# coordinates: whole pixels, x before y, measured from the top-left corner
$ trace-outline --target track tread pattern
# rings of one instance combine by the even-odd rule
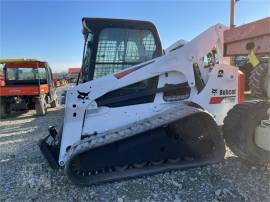
[[[249,78],[249,86],[253,97],[260,98],[262,98],[261,99],[266,97],[266,93],[265,84],[267,78],[268,64],[266,63],[261,63],[256,66],[256,67],[251,73],[250,77]]]
[[[174,107],[169,108],[167,111],[160,113],[148,118],[126,126],[121,128],[116,129],[112,131],[108,131],[102,134],[96,134],[86,138],[75,144],[68,150],[66,163],[65,164],[65,173],[73,183],[83,186],[87,185],[96,184],[107,181],[115,181],[117,177],[117,179],[123,179],[138,176],[143,174],[163,171],[171,169],[170,166],[163,166],[163,168],[159,168],[154,171],[148,171],[143,169],[128,174],[129,177],[125,176],[122,174],[116,174],[116,177],[107,176],[107,179],[101,178],[93,182],[86,181],[86,179],[77,179],[73,175],[71,169],[73,159],[78,155],[86,151],[114,142],[130,137],[148,130],[156,128],[170,123],[192,114],[194,115],[198,113],[208,113],[203,110],[197,108],[191,107],[185,104],[179,104]],[[184,166],[171,166],[171,167],[180,168],[198,166],[220,161],[224,157],[225,151],[224,142],[221,136],[217,135],[218,143],[218,148],[216,148],[219,152],[215,154],[212,160],[208,160],[200,162],[191,163]]]
[[[78,153],[81,153],[89,149],[92,149],[97,147],[124,139],[143,132],[148,130],[153,129],[181,118],[187,115],[200,112],[201,110],[191,107],[189,107],[190,111],[187,109],[187,105],[183,104],[184,105],[175,106],[164,112],[145,119],[131,124],[124,127],[118,128],[98,134],[89,134],[90,137],[85,138],[76,144],[73,145],[69,150],[67,155],[67,159],[71,158]]]

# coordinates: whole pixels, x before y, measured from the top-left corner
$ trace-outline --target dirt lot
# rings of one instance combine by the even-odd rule
[[[5,120],[1,120],[0,127],[0,201],[82,201],[86,200],[101,201],[106,201],[111,200],[120,202],[123,201],[195,201],[270,201],[270,169],[265,167],[258,167],[249,165],[242,162],[228,150],[225,161],[221,163],[209,166],[181,171],[179,170],[147,177],[90,187],[84,188],[77,187],[71,184],[65,176],[62,170],[56,171],[49,168],[37,145],[39,139],[47,135],[47,129],[49,125],[55,125],[59,127],[61,123],[63,115],[63,108],[49,109],[48,115],[44,117],[35,117],[35,111],[15,115]]]

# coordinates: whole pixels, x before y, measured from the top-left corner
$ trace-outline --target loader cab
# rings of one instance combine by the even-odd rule
[[[162,49],[160,39],[156,27],[151,22],[134,20],[115,19],[93,18],[82,18],[83,32],[85,40],[81,78],[82,82],[85,82],[104,76],[152,59],[162,55]]]

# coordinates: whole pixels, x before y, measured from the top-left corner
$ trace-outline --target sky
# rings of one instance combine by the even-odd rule
[[[156,26],[159,32],[163,48],[167,47],[176,41],[180,39],[190,40],[212,25],[219,23],[229,25],[230,4],[230,0],[143,0],[131,1],[127,0],[117,1],[110,0],[106,1],[102,0],[96,1],[64,1],[38,0],[26,1],[0,0],[0,58],[33,58],[48,61],[54,72],[60,72],[66,70],[70,67],[80,67],[83,48],[82,26],[81,21],[82,17],[96,17],[117,18],[134,19],[152,21]],[[270,0],[241,0],[236,4],[235,11],[235,24],[239,25],[270,16]]]

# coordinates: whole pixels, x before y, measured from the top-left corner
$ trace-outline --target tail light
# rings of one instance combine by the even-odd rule
[[[238,103],[240,103],[244,101],[245,99],[245,93],[244,95],[245,89],[245,77],[244,73],[239,70],[238,71]]]

